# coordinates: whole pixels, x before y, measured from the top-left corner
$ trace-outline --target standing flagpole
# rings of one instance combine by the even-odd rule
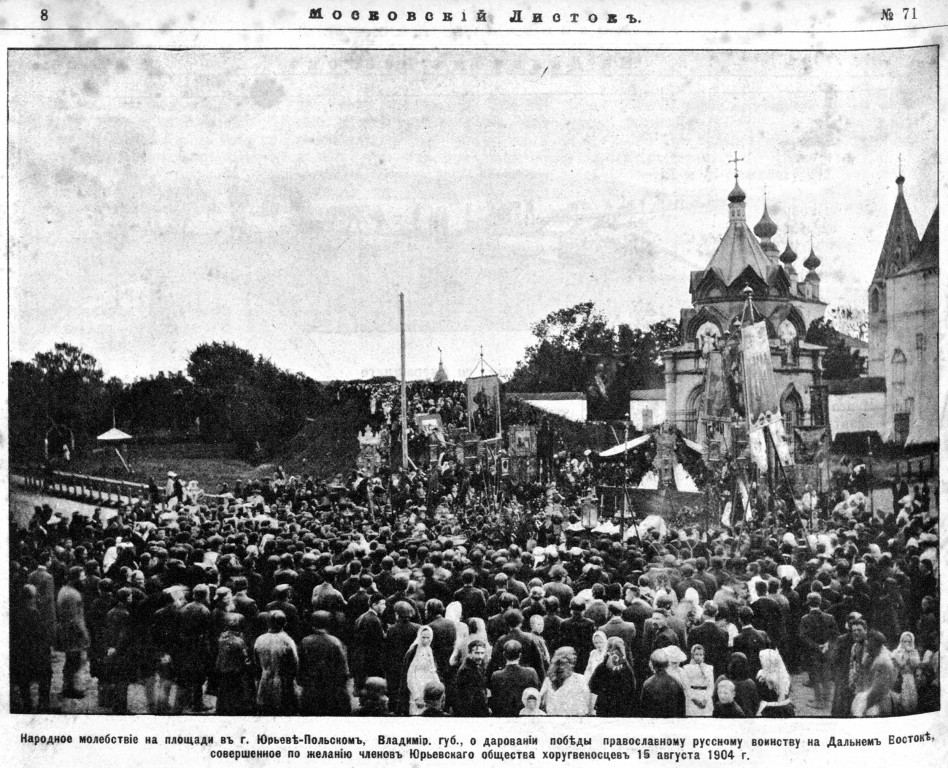
[[[406,369],[406,346],[404,292],[400,292],[399,296],[400,302],[400,334],[401,380],[400,402],[401,410],[401,433],[402,465],[403,471],[408,469],[408,447]]]

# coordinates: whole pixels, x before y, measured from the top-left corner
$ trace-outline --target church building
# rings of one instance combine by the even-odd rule
[[[819,260],[811,244],[809,255],[802,264],[806,274],[801,277],[795,266],[798,257],[788,241],[782,253],[773,241],[778,229],[770,217],[765,199],[762,217],[752,230],[746,222],[746,196],[735,173],[735,186],[728,196],[728,226],[706,269],[690,273],[691,306],[680,310],[680,345],[663,352],[667,417],[693,439],[703,441],[704,358],[733,325],[740,324],[749,289],[756,320],[766,323],[782,413],[789,436],[794,426],[826,423],[825,393],[821,376],[821,359],[825,348],[803,341],[810,324],[823,317],[827,304],[820,299]]]
[[[882,426],[883,441],[909,446],[937,443],[938,434],[938,212],[936,208],[920,240],[902,189],[906,180],[900,173],[896,180],[898,189],[895,203],[876,268],[868,290],[869,316],[869,376],[883,378],[885,411]]]

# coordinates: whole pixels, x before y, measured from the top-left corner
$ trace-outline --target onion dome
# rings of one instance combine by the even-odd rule
[[[797,255],[790,245],[788,237],[788,239],[786,247],[779,257],[780,261],[788,267],[797,259]]]
[[[811,243],[811,250],[808,257],[804,262],[803,266],[807,269],[812,271],[816,269],[821,265],[821,261],[815,254]]]
[[[737,180],[737,175],[735,175],[735,186],[728,196],[728,201],[732,203],[744,202],[746,198],[746,194],[741,188]]]
[[[753,228],[753,232],[758,238],[765,239],[772,238],[776,233],[778,229],[777,225],[773,222],[768,213],[767,204],[765,199],[764,211],[760,220]]]

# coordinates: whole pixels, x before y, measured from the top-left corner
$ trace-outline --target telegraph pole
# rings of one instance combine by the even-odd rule
[[[402,466],[403,470],[408,470],[408,450],[407,411],[406,366],[406,343],[405,320],[404,292],[400,292],[399,296],[400,316],[400,342],[401,376],[400,401],[401,411],[401,434]]]

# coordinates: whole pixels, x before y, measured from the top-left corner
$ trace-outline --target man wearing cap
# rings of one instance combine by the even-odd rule
[[[361,688],[368,677],[384,677],[386,671],[384,667],[385,657],[385,631],[381,616],[385,609],[386,603],[385,598],[380,594],[374,594],[369,609],[356,622],[353,628],[352,649],[352,672],[357,690]]]
[[[260,636],[255,643],[254,654],[260,669],[260,678],[257,690],[256,700],[258,715],[289,715],[294,714],[296,707],[295,679],[298,671],[298,657],[295,643],[285,631],[286,617],[281,610],[275,610],[268,613],[268,632]]]
[[[342,643],[328,632],[332,621],[331,615],[325,611],[315,611],[311,618],[312,633],[306,636],[299,645],[299,671],[297,679],[301,686],[300,714],[306,716],[345,716],[351,713],[351,703],[348,692],[349,672],[346,651]]]
[[[642,689],[640,717],[657,718],[686,717],[686,700],[684,690],[681,684],[667,673],[669,661],[665,649],[657,649],[650,655],[650,665],[654,673],[644,684]]]
[[[203,696],[203,687],[206,680],[212,654],[216,649],[211,649],[212,619],[209,605],[209,587],[205,584],[197,584],[192,591],[192,601],[188,603],[180,610],[179,617],[180,636],[178,645],[179,651],[179,680],[187,692],[189,708],[196,712],[206,711]]]
[[[273,600],[264,607],[267,612],[278,610],[283,612],[286,618],[285,632],[296,642],[302,638],[302,629],[298,610],[292,601],[293,597],[293,587],[289,584],[283,583],[275,586],[272,593]]]
[[[866,623],[858,612],[850,612],[846,618],[846,631],[836,637],[829,649],[829,660],[834,686],[831,714],[834,717],[850,717],[854,692],[850,684],[850,671],[854,646],[865,642],[867,631]]]

